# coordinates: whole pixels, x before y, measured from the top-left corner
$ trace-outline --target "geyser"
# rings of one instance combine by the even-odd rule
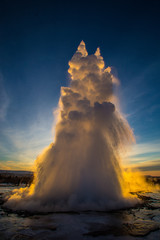
[[[44,150],[42,154],[36,159],[36,168],[34,182],[30,188],[16,190],[8,199],[6,206],[16,209],[26,209],[32,211],[57,211],[80,210],[105,210],[123,207],[130,203],[130,200],[124,197],[122,187],[123,177],[120,160],[121,154],[126,146],[134,141],[134,137],[131,128],[118,109],[117,105],[118,101],[114,94],[113,88],[117,81],[111,73],[111,67],[105,68],[104,62],[98,47],[94,55],[88,55],[83,40],[69,63],[69,73],[71,78],[69,87],[62,87],[59,103],[59,113],[56,126],[55,137],[54,143]]]

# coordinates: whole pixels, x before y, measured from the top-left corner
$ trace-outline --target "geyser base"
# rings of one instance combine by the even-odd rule
[[[28,211],[33,213],[37,212],[41,213],[58,212],[73,212],[94,211],[99,211],[106,212],[120,209],[124,209],[128,208],[133,207],[137,204],[140,204],[140,200],[138,198],[134,197],[117,199],[113,200],[114,199],[107,200],[105,197],[103,200],[97,197],[98,198],[94,201],[90,199],[86,200],[86,199],[82,201],[77,199],[76,195],[71,195],[68,199],[64,200],[64,198],[58,200],[52,199],[42,199],[35,197],[37,196],[27,196],[27,193],[25,191],[28,192],[28,189],[23,189],[20,191],[24,191],[23,195],[24,195],[24,198],[16,198],[13,194],[13,198],[11,197],[10,196],[10,200],[4,203],[4,207],[11,209],[14,211]]]

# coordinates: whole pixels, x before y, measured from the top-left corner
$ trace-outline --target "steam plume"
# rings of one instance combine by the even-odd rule
[[[36,169],[34,182],[31,187],[17,191],[10,197],[6,205],[17,209],[21,209],[45,211],[78,210],[102,210],[113,209],[124,206],[129,202],[123,195],[122,186],[123,176],[120,164],[120,155],[125,146],[133,142],[134,138],[131,128],[121,114],[117,109],[113,88],[117,82],[111,73],[111,67],[106,68],[98,47],[94,55],[88,55],[84,42],[82,41],[69,63],[69,73],[71,78],[70,87],[61,87],[61,96],[59,102],[59,114],[56,128],[55,141],[36,159]]]

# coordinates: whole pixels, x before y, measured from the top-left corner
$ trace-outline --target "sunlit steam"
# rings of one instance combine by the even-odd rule
[[[133,204],[134,199],[129,197],[129,191],[133,191],[130,186],[135,182],[131,183],[128,178],[131,174],[123,172],[120,159],[127,149],[127,146],[134,142],[134,138],[133,133],[129,125],[120,112],[117,107],[118,101],[114,95],[113,87],[118,82],[111,73],[111,67],[106,68],[98,47],[94,55],[88,55],[84,42],[82,41],[69,63],[69,72],[71,80],[69,87],[61,87],[61,96],[59,102],[59,113],[55,131],[55,142],[43,151],[36,161],[36,168],[34,182],[31,187],[17,191],[10,197],[6,205],[16,209],[26,209],[32,211],[57,211],[80,210],[103,210],[119,208]]]

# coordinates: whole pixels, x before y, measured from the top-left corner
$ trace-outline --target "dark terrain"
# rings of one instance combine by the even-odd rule
[[[31,182],[32,184],[33,178],[33,172],[25,171],[12,171],[4,170],[0,170],[0,182],[1,186],[3,184],[12,184],[18,186],[22,184],[25,184],[26,186],[30,186]]]
[[[112,211],[104,212],[89,211],[85,212],[79,212],[43,213],[32,213],[24,211],[16,211],[3,207],[5,193],[6,194],[15,189],[22,187],[29,186],[33,180],[33,172],[17,171],[0,171],[0,240],[24,240],[28,239],[35,240],[91,240],[160,240],[160,192],[153,193],[139,192],[132,193],[141,200],[141,203],[127,209],[121,209]],[[153,184],[160,184],[160,177],[145,176],[147,181]]]

